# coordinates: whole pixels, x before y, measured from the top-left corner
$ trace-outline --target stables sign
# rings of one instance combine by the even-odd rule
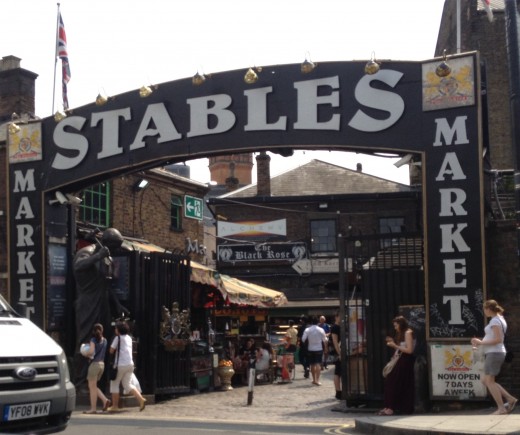
[[[364,73],[364,62],[322,62],[309,74],[303,74],[297,64],[264,67],[253,84],[243,82],[244,70],[212,74],[201,86],[194,86],[189,78],[157,85],[150,96],[141,99],[137,90],[112,97],[103,107],[92,104],[71,110],[66,118],[57,123],[52,117],[30,123],[18,133],[8,135],[9,163],[9,274],[11,303],[25,302],[35,321],[45,327],[48,322],[46,310],[49,286],[48,265],[52,264],[50,243],[62,243],[70,249],[73,226],[67,221],[71,215],[58,192],[73,194],[96,183],[142,169],[213,155],[293,148],[349,150],[367,153],[386,152],[414,153],[422,157],[425,243],[425,266],[429,339],[466,338],[481,332],[483,320],[479,310],[485,294],[485,275],[483,229],[482,130],[480,100],[480,74],[478,53],[466,53],[449,58],[452,74],[442,79],[434,73],[441,59],[419,62],[388,61],[383,63],[379,72],[370,76]]]

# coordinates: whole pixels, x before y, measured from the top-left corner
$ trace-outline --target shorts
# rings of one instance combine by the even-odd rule
[[[91,362],[89,365],[87,375],[87,380],[94,380],[99,381],[101,378],[103,374],[105,365],[104,362],[100,361],[98,362]]]
[[[323,357],[323,352],[321,351],[308,351],[308,357],[307,355],[309,365],[318,364],[322,365]]]
[[[504,362],[506,353],[501,352],[491,352],[485,354],[484,371],[485,375],[497,376],[500,372],[501,367]]]

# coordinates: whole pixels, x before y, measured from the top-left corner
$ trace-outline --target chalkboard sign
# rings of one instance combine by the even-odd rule
[[[418,356],[427,356],[426,335],[426,311],[424,305],[403,305],[399,307],[399,314],[407,319],[410,327],[413,329],[416,342],[414,354]]]

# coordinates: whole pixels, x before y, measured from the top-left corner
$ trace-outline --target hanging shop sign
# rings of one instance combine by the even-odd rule
[[[248,244],[222,245],[218,246],[218,258],[219,262],[246,262],[269,261],[288,261],[293,262],[307,257],[307,249],[305,244],[301,243],[280,243],[274,244],[263,243],[261,244]]]
[[[281,219],[273,221],[243,221],[237,222],[217,221],[217,233],[219,237],[239,236],[240,237],[258,237],[270,235],[287,236],[286,219]]]

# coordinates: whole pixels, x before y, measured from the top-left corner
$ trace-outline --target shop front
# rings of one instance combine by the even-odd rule
[[[203,330],[203,336],[209,340],[212,351],[213,387],[219,387],[219,380],[216,373],[219,362],[232,361],[235,373],[234,382],[241,382],[245,379],[247,367],[246,348],[262,347],[270,342],[269,329],[269,309],[286,305],[287,299],[283,293],[221,274],[214,270],[195,262],[191,262],[192,300],[192,320],[196,334]]]

